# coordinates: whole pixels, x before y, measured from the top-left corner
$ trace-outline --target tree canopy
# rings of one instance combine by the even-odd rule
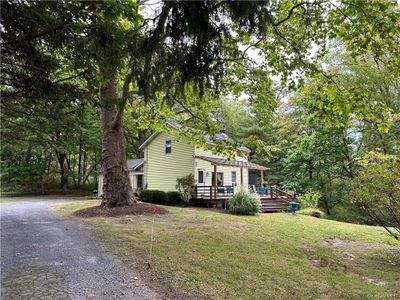
[[[3,1],[1,6],[2,62],[1,92],[2,96],[2,117],[8,125],[14,122],[12,112],[17,113],[26,130],[32,113],[39,114],[31,126],[40,126],[40,120],[50,120],[45,131],[67,139],[69,144],[74,144],[74,134],[61,133],[63,128],[75,132],[67,117],[76,108],[94,115],[95,106],[100,119],[103,169],[105,177],[103,206],[133,205],[136,201],[129,184],[126,162],[125,137],[131,137],[132,146],[150,130],[165,130],[165,120],[173,118],[183,124],[182,128],[192,127],[191,142],[202,143],[204,133],[212,134],[220,130],[221,106],[227,101],[240,101],[250,115],[242,117],[254,120],[253,127],[238,135],[238,143],[252,142],[254,159],[265,160],[276,152],[286,158],[278,163],[286,170],[297,161],[296,173],[301,171],[304,163],[309,164],[308,173],[331,174],[332,168],[318,152],[328,151],[335,161],[342,160],[342,166],[334,166],[350,176],[353,157],[347,155],[353,144],[349,128],[364,126],[363,139],[381,135],[387,149],[395,147],[398,117],[398,97],[400,12],[397,1],[324,1],[163,1],[153,15],[145,12],[146,1],[45,1],[41,2]],[[273,114],[283,96],[285,100],[294,93],[298,99],[292,112],[280,115]],[[306,133],[284,129],[275,131],[276,127],[285,128],[292,120],[296,123],[308,122],[303,126]],[[336,62],[328,55],[336,42],[339,46],[338,52],[346,53]],[[69,151],[67,145],[56,142],[53,151],[58,155]],[[266,129],[278,134],[289,133],[289,137],[266,135]],[[9,133],[13,127],[6,125],[1,134]],[[306,114],[306,119],[295,115],[294,111]],[[338,149],[331,149],[336,142],[344,145]],[[302,146],[298,149],[289,149],[297,144]],[[48,115],[56,115],[54,122]]]

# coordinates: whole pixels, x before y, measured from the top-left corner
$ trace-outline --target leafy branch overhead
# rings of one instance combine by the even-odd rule
[[[177,2],[168,1],[162,4],[154,18],[146,19],[140,15],[140,5],[134,1],[74,2],[11,3],[5,2],[2,7],[4,23],[3,41],[4,87],[14,87],[12,93],[21,93],[38,88],[37,83],[41,81],[53,85],[63,80],[55,71],[58,66],[67,66],[68,78],[80,77],[86,79],[95,91],[103,80],[99,68],[121,68],[120,76],[122,91],[117,105],[122,111],[127,100],[134,101],[141,97],[147,103],[154,100],[161,101],[165,95],[174,95],[175,100],[180,95],[185,95],[185,85],[194,83],[201,95],[207,88],[219,92],[239,94],[245,92],[261,115],[263,107],[269,113],[274,106],[274,94],[267,79],[272,75],[279,75],[284,83],[287,79],[292,84],[303,78],[302,71],[309,75],[316,72],[327,73],[329,79],[333,75],[318,66],[317,60],[326,52],[329,40],[336,39],[343,41],[347,51],[354,56],[368,52],[377,61],[388,66],[396,77],[400,68],[398,51],[399,21],[398,6],[392,1],[356,1],[352,2],[314,1],[285,1],[271,3],[266,1],[224,2],[211,1]],[[19,65],[30,68],[19,70],[19,81],[25,80],[24,84],[10,81],[17,78],[11,68]],[[28,28],[27,22],[35,21],[35,29],[17,31],[13,28]],[[20,53],[18,61],[9,59],[15,53]],[[54,66],[54,72],[48,72],[50,66]],[[265,86],[259,86],[262,81],[268,82]],[[29,65],[23,58],[30,57]],[[250,79],[258,74],[256,80]],[[256,57],[248,53],[257,53]]]
[[[107,0],[100,1],[3,1],[1,7],[2,113],[9,124],[13,122],[26,127],[36,127],[26,122],[34,111],[44,117],[51,106],[58,107],[56,118],[64,119],[63,109],[71,111],[82,106],[93,108],[101,119],[102,164],[104,171],[104,206],[132,205],[136,201],[129,184],[124,137],[133,137],[132,125],[143,138],[143,132],[155,129],[167,130],[164,122],[171,119],[183,124],[178,132],[185,138],[189,137],[193,142],[204,143],[204,135],[208,134],[212,139],[225,123],[218,120],[223,103],[242,103],[256,123],[255,131],[247,136],[261,137],[269,126],[280,100],[298,91],[312,100],[308,123],[324,121],[337,128],[339,119],[347,128],[358,122],[371,122],[381,132],[390,132],[399,116],[385,100],[392,91],[371,92],[362,75],[354,76],[355,69],[327,68],[323,61],[334,43],[341,43],[347,61],[358,65],[366,61],[374,64],[374,68],[387,70],[387,80],[398,80],[400,67],[399,43],[400,15],[398,3],[388,0],[377,1],[371,0],[335,1],[326,0],[304,1],[283,0],[275,1],[161,1],[153,13],[148,10],[146,1]],[[275,140],[268,144],[254,141],[252,154],[259,159],[277,152]],[[23,112],[23,120],[12,120],[13,108]],[[239,145],[231,143],[227,150],[232,154]],[[57,136],[65,137],[59,130],[51,130]],[[130,113],[134,120],[126,118],[126,112]],[[127,119],[131,126],[123,126]],[[58,145],[54,150],[59,154]]]

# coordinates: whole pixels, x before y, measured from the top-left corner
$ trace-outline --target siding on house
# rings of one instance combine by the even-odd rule
[[[212,180],[212,174],[214,171],[214,167],[211,163],[201,159],[197,158],[195,160],[196,171],[195,178],[196,182],[198,182],[198,169],[203,169],[205,172],[205,181],[204,185],[208,186],[213,185]],[[232,185],[232,172],[235,171],[236,173],[236,183],[239,188],[242,184],[241,181],[240,168],[235,167],[223,166],[217,166],[217,173],[223,172],[224,183],[223,181],[224,186]],[[195,155],[204,156],[223,158],[227,159],[222,155],[213,154],[211,150],[207,150],[196,146],[195,151]],[[248,169],[243,167],[243,186],[246,191],[248,187]],[[247,157],[236,155],[234,159],[241,161],[247,161]]]
[[[214,171],[214,167],[211,163],[201,159],[196,158],[195,161],[196,168],[196,172],[195,176],[196,184],[198,181],[198,170],[202,168],[205,172],[205,181],[204,185],[209,186],[213,185],[212,180],[212,174]],[[237,186],[241,186],[240,177],[240,168],[225,166],[217,166],[217,173],[222,172],[224,181],[223,183],[225,186],[232,185],[232,171],[236,171],[236,182]],[[243,168],[243,185],[244,189],[248,189],[248,169]]]
[[[146,189],[156,189],[166,191],[175,191],[176,179],[194,172],[194,146],[182,141],[176,141],[177,136],[169,133],[160,133],[144,148],[144,157],[145,161],[144,166],[144,172],[145,176],[144,181]],[[168,139],[172,142],[171,149],[171,153],[165,154],[165,143]]]
[[[138,176],[142,175],[142,173],[135,172],[131,172],[129,176],[130,177],[131,185],[134,191],[136,191],[138,188]]]
[[[138,182],[137,175],[139,175],[143,174],[140,170],[138,171],[129,172],[129,178],[131,186],[135,192],[138,187]],[[103,190],[104,176],[101,172],[99,175],[98,173],[98,196],[104,195],[103,194]]]
[[[134,190],[137,188],[137,175],[143,171],[143,187],[151,190],[175,191],[176,181],[178,177],[186,176],[190,173],[194,173],[196,184],[198,181],[198,169],[204,170],[204,185],[209,186],[213,185],[212,180],[212,174],[214,171],[214,166],[209,162],[195,157],[195,155],[212,157],[227,158],[222,155],[213,154],[212,151],[191,145],[183,141],[177,141],[177,135],[166,133],[161,133],[154,136],[149,143],[144,146],[144,162],[143,167],[138,170],[129,173],[129,177],[131,185]],[[232,171],[236,171],[236,184],[238,187],[236,191],[242,186],[240,168],[227,166],[217,166],[217,173],[222,172],[225,186],[232,186]],[[243,189],[248,190],[248,169],[243,168]],[[99,195],[103,194],[103,174],[99,174],[98,179],[98,187]],[[165,153],[165,141],[171,141],[171,153]],[[236,160],[247,161],[247,158],[238,154],[235,158]]]

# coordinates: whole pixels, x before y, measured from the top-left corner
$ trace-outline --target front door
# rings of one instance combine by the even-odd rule
[[[143,175],[137,175],[137,187],[138,189],[142,189],[143,185]]]
[[[248,184],[251,186],[255,185],[256,187],[257,183],[258,172],[254,171],[250,171],[249,169],[248,176]]]
[[[223,172],[217,172],[217,186],[224,186],[224,177]],[[215,174],[213,171],[212,176],[212,185],[214,185],[214,174]]]

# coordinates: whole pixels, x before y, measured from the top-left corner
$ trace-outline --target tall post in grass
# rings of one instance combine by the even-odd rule
[[[150,248],[149,255],[148,268],[152,267],[151,266],[152,255],[153,243],[154,228],[154,224],[156,212],[156,207],[152,208],[152,220],[151,235]]]

